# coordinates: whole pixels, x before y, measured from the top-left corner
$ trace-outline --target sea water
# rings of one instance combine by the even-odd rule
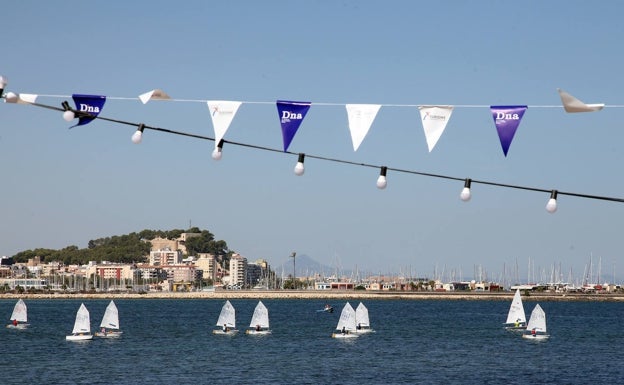
[[[3,348],[0,368],[1,384],[417,384],[614,384],[624,382],[624,304],[612,302],[539,302],[546,314],[550,339],[541,342],[522,339],[519,333],[502,329],[511,301],[450,300],[364,300],[374,332],[354,339],[331,339],[346,300],[332,300],[335,313],[316,312],[325,305],[325,300],[262,299],[269,311],[272,334],[263,336],[245,335],[257,300],[230,299],[236,310],[238,334],[233,336],[213,335],[220,310],[225,301],[220,299],[116,299],[123,335],[117,339],[100,339],[84,342],[66,342],[65,336],[71,333],[76,312],[83,301],[90,312],[92,331],[96,331],[110,299],[27,300],[30,326],[27,330],[2,329],[0,333]],[[7,325],[15,300],[1,299],[0,316],[4,314]],[[525,299],[524,306],[528,317],[536,302]],[[354,309],[360,301],[351,300]]]

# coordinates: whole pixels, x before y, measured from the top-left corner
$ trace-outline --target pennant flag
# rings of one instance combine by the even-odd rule
[[[236,113],[242,102],[234,101],[208,101],[207,103],[212,120],[215,136],[215,148],[216,148],[228,129]]]
[[[560,89],[558,89],[559,94],[563,105],[566,112],[570,113],[581,112],[590,112],[602,110],[605,104],[588,104],[584,103],[578,99],[566,92]]]
[[[36,98],[37,100],[38,95],[34,94],[27,94],[19,93],[17,103],[20,104],[29,104],[36,103]]]
[[[304,102],[282,101],[278,100],[276,103],[282,131],[284,150],[286,152],[298,129],[309,109],[311,105],[311,102]]]
[[[5,97],[5,103],[29,104],[35,103],[38,96],[39,95],[33,94],[16,94],[12,92],[8,92]]]
[[[97,117],[102,110],[106,100],[106,96],[90,95],[85,95],[73,94],[72,97],[76,106],[76,110],[79,111],[77,115],[79,119],[78,123],[73,127],[87,124],[93,120]]]
[[[453,106],[419,106],[420,113],[424,131],[429,151],[431,152],[444,131],[447,124],[450,119],[453,110]]]
[[[172,98],[167,94],[167,93],[160,89],[157,89],[150,91],[140,95],[139,94],[139,98],[143,104],[146,104],[148,101],[153,100],[168,100]]]
[[[369,130],[381,106],[382,105],[364,104],[347,104],[346,108],[348,116],[349,126],[354,152],[358,149]]]
[[[507,156],[508,150],[525,111],[529,107],[525,106],[491,106],[491,111],[498,133],[504,154]]]

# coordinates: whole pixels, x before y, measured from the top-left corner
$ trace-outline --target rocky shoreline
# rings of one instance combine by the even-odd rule
[[[321,300],[344,299],[354,299],[419,300],[511,300],[514,294],[513,292],[472,292],[468,293],[458,292],[427,292],[365,291],[313,291],[279,290],[275,291],[259,290],[216,290],[218,291],[194,292],[166,292],[132,293],[27,293],[19,294],[7,293],[0,295],[0,299],[14,299],[18,298],[37,299],[317,299]],[[530,295],[522,295],[523,301],[601,301],[620,302],[624,301],[624,294],[549,293],[535,293],[531,292]]]

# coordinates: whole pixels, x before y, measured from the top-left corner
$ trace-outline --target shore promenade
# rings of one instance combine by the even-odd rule
[[[325,301],[332,300],[362,300],[366,299],[387,300],[461,300],[465,301],[480,300],[499,300],[508,301],[512,299],[514,292],[410,292],[384,291],[350,291],[280,290],[217,290],[216,291],[182,292],[115,293],[59,293],[33,294],[27,293],[19,294],[7,293],[0,295],[0,299],[15,299],[19,298],[38,299],[172,299],[180,300],[189,299],[316,299]],[[531,292],[529,296],[523,295],[523,301],[601,301],[624,302],[624,294],[547,293]]]

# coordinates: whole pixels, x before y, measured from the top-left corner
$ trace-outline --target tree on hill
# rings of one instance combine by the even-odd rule
[[[199,253],[209,253],[215,255],[226,255],[229,251],[226,242],[222,240],[216,241],[214,239],[214,235],[206,230],[201,231],[196,231],[202,235],[188,238],[185,243],[188,255],[196,255]]]
[[[157,237],[169,239],[178,239],[183,232],[201,233],[200,237],[187,238],[186,244],[189,254],[206,253],[223,256],[229,253],[226,242],[222,240],[216,241],[213,234],[208,231],[197,228],[186,230],[175,229],[167,231],[155,230],[144,230],[138,233],[134,232],[126,235],[106,237],[88,241],[88,248],[80,249],[74,245],[58,250],[41,248],[19,252],[12,258],[19,263],[24,263],[37,256],[45,263],[55,261],[60,261],[67,265],[72,264],[85,264],[90,261],[100,262],[105,261],[120,263],[145,262],[152,246],[149,241]]]

